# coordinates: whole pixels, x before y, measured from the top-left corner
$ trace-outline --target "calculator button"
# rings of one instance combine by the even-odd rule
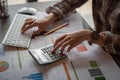
[[[48,45],[50,46],[47,46],[41,49],[42,50],[44,55],[48,57],[50,59],[51,57],[52,60],[56,60],[64,57],[66,55],[62,54],[61,53],[60,49],[56,50],[55,53],[51,53],[52,49],[53,49],[53,45]]]
[[[52,60],[50,56],[48,54],[44,54],[43,52],[43,54],[47,59],[51,61]]]

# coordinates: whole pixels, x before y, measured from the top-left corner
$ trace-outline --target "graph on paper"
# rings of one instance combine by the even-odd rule
[[[5,61],[0,61],[0,72],[3,72],[7,70],[9,66],[9,64]]]
[[[34,73],[36,74],[31,74],[27,76],[22,77],[23,79],[36,80],[43,80],[43,76],[42,73]]]
[[[99,66],[95,60],[90,60],[89,63],[91,67],[91,69],[88,69],[88,73],[89,72],[91,77],[94,77],[95,80],[106,80],[105,76],[104,75]]]

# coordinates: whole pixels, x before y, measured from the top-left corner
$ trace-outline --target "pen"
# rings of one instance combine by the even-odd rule
[[[44,36],[45,36],[54,32],[66,26],[67,25],[69,24],[67,23],[65,23],[61,25],[57,27],[56,27],[44,34]]]

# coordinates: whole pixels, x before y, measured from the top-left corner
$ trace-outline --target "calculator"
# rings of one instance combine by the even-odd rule
[[[58,49],[54,52],[56,53],[51,53],[52,49],[53,49],[53,45],[49,45],[41,48],[35,49],[30,49],[28,50],[29,52],[35,60],[36,61],[40,64],[48,64],[56,61],[67,57],[67,54],[63,53],[61,53],[60,49]]]

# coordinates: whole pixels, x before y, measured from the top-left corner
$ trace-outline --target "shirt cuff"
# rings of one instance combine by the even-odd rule
[[[104,35],[104,46],[106,51],[111,54],[116,54],[116,50],[115,50],[113,42],[113,37],[112,39],[113,34],[109,31],[105,31],[100,33]]]

